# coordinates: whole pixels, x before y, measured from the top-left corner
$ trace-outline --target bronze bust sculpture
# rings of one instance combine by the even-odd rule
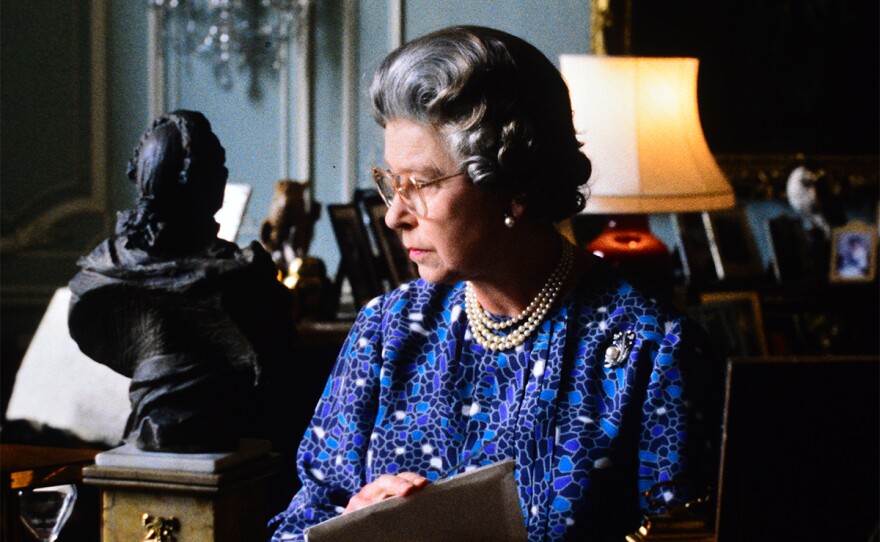
[[[290,357],[294,332],[292,295],[276,280],[275,264],[257,241],[244,249],[217,237],[218,226],[213,217],[222,204],[227,175],[224,149],[202,113],[180,110],[159,117],[141,138],[128,167],[128,176],[138,187],[137,207],[119,214],[115,233],[78,262],[81,269],[69,284],[72,292],[68,328],[82,351],[93,359],[132,379],[129,392],[132,408],[124,438],[146,451],[189,452],[213,452],[234,449],[252,408],[253,388],[264,372]]]

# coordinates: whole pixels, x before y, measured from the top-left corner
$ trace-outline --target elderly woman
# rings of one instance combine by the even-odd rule
[[[286,511],[275,518],[275,540],[297,540],[310,525],[392,496],[410,495],[465,459],[473,467],[514,457],[520,501],[530,540],[599,539],[635,531],[640,519],[640,493],[660,482],[683,480],[698,464],[688,461],[697,442],[688,435],[694,413],[685,374],[698,358],[687,322],[560,236],[553,224],[584,208],[583,188],[592,171],[575,135],[567,86],[551,62],[533,46],[504,32],[481,27],[452,27],[413,40],[387,56],[376,74],[370,90],[376,120],[385,129],[385,168],[374,168],[374,179],[389,208],[385,221],[398,233],[422,277],[374,300],[361,309],[298,451],[298,471],[303,484]]]

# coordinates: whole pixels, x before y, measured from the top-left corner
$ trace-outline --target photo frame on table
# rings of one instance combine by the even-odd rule
[[[801,218],[782,215],[768,220],[765,223],[770,255],[770,267],[777,283],[783,285],[789,285],[803,282],[815,277],[815,267],[814,262],[810,256],[809,242]]]
[[[878,236],[878,242],[880,242],[880,200],[877,201],[875,214],[873,226]]]
[[[379,241],[374,231],[374,224],[366,210],[367,205],[372,201],[374,197],[381,199],[376,190],[372,189],[356,188],[353,196],[352,202],[365,228],[366,233],[372,253],[375,271],[379,280],[382,284],[383,290],[387,292],[391,289],[391,285],[388,271]]]
[[[678,243],[677,252],[681,261],[682,273],[687,284],[705,284],[717,281],[718,277],[716,273],[709,241],[701,213],[680,213],[675,215],[673,225]]]
[[[327,205],[332,227],[339,246],[341,255],[339,272],[337,276],[337,285],[341,285],[342,275],[348,278],[355,304],[359,308],[376,296],[385,292],[376,269],[375,259],[366,228],[354,203]]]
[[[858,221],[854,221],[843,226],[832,229],[829,281],[835,283],[856,283],[871,282],[875,279],[877,271],[877,230],[871,225]]]
[[[715,342],[721,355],[725,357],[767,355],[768,350],[763,319],[763,312],[758,294],[754,291],[738,291],[734,292],[708,292],[700,295],[700,305],[689,307],[687,311],[691,317],[697,320]]]
[[[702,213],[702,220],[706,230],[711,254],[717,277],[721,280],[729,280],[752,279],[759,277],[764,273],[760,255],[746,215],[744,209],[738,207],[726,210]]]
[[[216,212],[214,217],[219,226],[217,236],[222,239],[232,242],[236,240],[249,202],[252,190],[251,185],[245,184],[227,183],[224,190],[224,199],[221,208]]]
[[[409,258],[407,252],[398,234],[387,226],[384,219],[387,211],[386,205],[376,190],[372,189],[358,189],[355,194],[355,201],[370,234],[377,246],[378,252],[378,257],[381,261],[381,266],[387,274],[387,278],[392,288],[418,277],[418,273],[414,263]]]

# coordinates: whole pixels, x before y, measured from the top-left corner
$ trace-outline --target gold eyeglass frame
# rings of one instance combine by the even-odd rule
[[[407,210],[418,216],[427,216],[428,207],[422,191],[424,187],[446,180],[463,175],[462,171],[425,181],[418,180],[411,175],[394,174],[388,169],[372,167],[373,180],[377,187],[380,196],[386,205],[390,208],[394,200],[394,195],[399,195]],[[406,193],[410,189],[400,189],[406,181],[409,186],[414,188],[421,204],[422,212],[418,209],[418,202],[413,201],[412,197]],[[389,186],[394,191],[393,195],[386,193],[385,186]]]

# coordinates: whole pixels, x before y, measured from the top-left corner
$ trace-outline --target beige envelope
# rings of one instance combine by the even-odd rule
[[[431,484],[410,496],[389,498],[354,512],[336,517],[310,528],[306,532],[306,541],[311,542],[341,541],[378,542],[409,541],[416,542],[466,541],[521,542],[527,539],[524,521],[514,478],[515,460],[509,459]]]

